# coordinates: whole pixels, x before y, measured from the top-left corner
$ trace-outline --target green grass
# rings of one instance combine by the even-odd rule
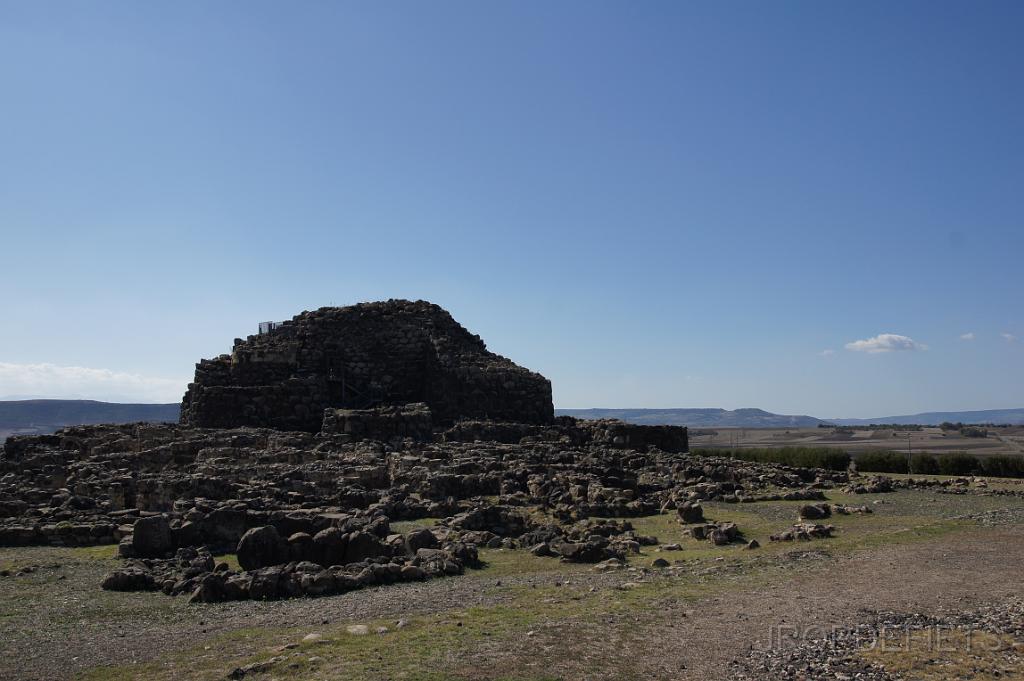
[[[238,562],[236,554],[223,554],[215,556],[215,562],[218,563],[224,562],[228,564],[229,568],[234,571],[240,571],[241,567]]]
[[[441,518],[423,518],[414,520],[397,521],[390,523],[390,529],[392,533],[407,533],[413,530],[425,528],[430,529],[437,525]]]
[[[117,556],[118,547],[117,544],[104,545],[75,548],[70,550],[73,556],[85,559],[100,560],[114,560]]]

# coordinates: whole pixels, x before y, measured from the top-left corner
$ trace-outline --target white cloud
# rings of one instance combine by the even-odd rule
[[[1017,340],[1017,338],[1015,335],[1008,332],[1004,332],[1000,334],[1007,342],[1013,342]]]
[[[820,356],[825,357],[830,356],[835,354],[835,351],[832,349],[826,349],[818,353]]]
[[[844,345],[847,350],[874,354],[898,351],[908,351],[927,350],[928,346],[917,342],[906,336],[888,333],[884,333],[871,338],[853,341]]]
[[[59,366],[47,363],[35,364],[16,364],[0,362],[0,397],[44,397],[74,399],[93,399],[105,401],[170,403],[180,401],[190,380],[149,377],[124,372],[73,366]]]
[[[960,339],[966,341],[971,341],[975,340],[976,335],[972,332],[968,332],[961,335],[960,334]]]

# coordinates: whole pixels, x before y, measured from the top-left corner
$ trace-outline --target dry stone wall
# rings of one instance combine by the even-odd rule
[[[430,441],[433,437],[433,428],[431,412],[425,403],[415,403],[407,405],[394,406],[363,410],[343,409],[325,409],[321,436],[346,435],[353,439],[363,439],[370,438],[385,441],[408,438],[419,441]]]
[[[222,428],[248,426],[315,432],[320,430],[325,409],[358,409],[423,402],[428,406],[437,425],[470,418],[538,424],[549,423],[554,418],[549,380],[487,350],[484,342],[456,322],[446,310],[425,301],[392,300],[304,312],[267,333],[236,340],[231,354],[200,361],[182,404],[181,421],[185,425]]]

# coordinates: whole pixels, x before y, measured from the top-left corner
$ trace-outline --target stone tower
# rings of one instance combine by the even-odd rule
[[[484,342],[457,323],[445,309],[424,301],[391,300],[343,307],[331,307],[303,313],[265,333],[236,341],[231,354],[200,361],[182,402],[181,422],[196,427],[262,426],[315,432],[320,429],[324,408],[363,408],[421,402],[429,405],[435,422],[441,424],[469,418],[546,424],[554,418],[549,380],[487,350]]]

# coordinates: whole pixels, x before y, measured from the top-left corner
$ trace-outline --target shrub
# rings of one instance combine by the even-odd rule
[[[854,458],[858,472],[908,473],[906,454],[889,451],[878,450],[860,453]]]
[[[822,447],[783,447],[777,448],[704,449],[697,449],[692,452],[697,455],[710,456],[725,456],[753,462],[774,463],[805,468],[822,468],[832,470],[847,470],[851,457],[842,449]]]
[[[940,470],[938,460],[930,454],[919,453],[917,454],[912,454],[910,472],[916,474],[938,474]]]
[[[999,477],[1007,477],[1020,478],[1024,477],[1024,457],[1018,456],[997,455],[979,459],[981,470],[984,475]]]
[[[953,476],[970,475],[981,469],[980,461],[977,457],[969,455],[965,453],[950,453],[939,457],[938,462],[940,474]]]

